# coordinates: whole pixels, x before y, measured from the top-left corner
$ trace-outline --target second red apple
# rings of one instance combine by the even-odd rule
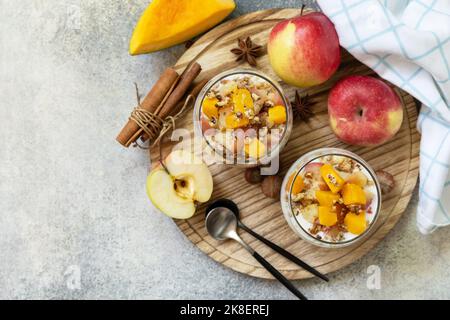
[[[339,139],[349,144],[364,146],[374,146],[379,145],[387,141],[397,133],[401,126],[403,118],[403,108],[400,99],[393,89],[384,82],[382,80],[367,76],[348,76],[337,83],[330,92],[328,103],[328,109],[331,127]]]

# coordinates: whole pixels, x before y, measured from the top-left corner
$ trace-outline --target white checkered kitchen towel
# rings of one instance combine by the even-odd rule
[[[438,227],[450,224],[450,59],[450,0],[318,0],[321,9],[335,24],[342,45],[358,59],[374,70],[381,76],[408,92],[423,103],[418,122],[418,128],[422,135],[420,150],[420,197],[417,215],[418,229],[425,234],[430,233]]]

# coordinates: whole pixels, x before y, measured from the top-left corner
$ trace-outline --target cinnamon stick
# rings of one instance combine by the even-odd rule
[[[167,68],[144,99],[142,102],[140,107],[150,112],[155,113],[157,109],[167,94],[173,87],[179,79],[178,73],[172,68]],[[139,138],[143,131],[133,120],[129,120],[123,128],[119,134],[116,139],[119,143],[126,147],[128,147]]]
[[[181,76],[179,82],[164,104],[156,111],[159,117],[163,119],[170,115],[170,114],[184,96],[191,85],[200,73],[201,71],[201,67],[198,63],[194,62]]]
[[[205,80],[201,80],[198,84],[194,85],[192,84],[188,93],[183,98],[175,107],[169,114],[169,116],[173,116],[179,112],[183,106],[188,96],[192,96],[195,99],[206,84],[209,80],[207,79],[203,79]],[[140,139],[144,142],[148,140],[148,136],[145,132]]]
[[[195,99],[206,84],[209,80],[207,79],[203,79],[198,83],[194,85],[191,85],[191,86],[188,92],[179,104],[175,107],[173,111],[170,115],[172,115],[176,114],[180,111],[184,104],[188,96],[192,96]]]

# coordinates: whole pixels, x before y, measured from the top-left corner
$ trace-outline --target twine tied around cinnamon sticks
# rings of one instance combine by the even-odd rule
[[[139,138],[143,142],[150,140],[150,145],[153,146],[160,142],[163,136],[169,131],[175,128],[175,122],[179,119],[192,103],[205,84],[206,80],[202,81],[197,85],[192,87],[193,82],[201,72],[201,67],[198,63],[194,62],[187,66],[180,76],[173,68],[167,68],[141,103],[139,92],[136,85],[137,104],[139,105],[132,111],[127,123],[116,138],[117,141],[127,148],[131,145],[140,146],[137,142]]]
[[[131,112],[130,120],[134,121],[145,133],[150,141],[154,142],[150,145],[152,147],[159,143],[168,131],[176,129],[176,122],[184,113],[190,104],[195,101],[195,97],[191,93],[187,96],[183,105],[178,113],[172,116],[168,116],[164,119],[162,119],[156,114],[148,111],[142,108],[140,102],[139,94],[137,94],[138,98],[138,106]],[[138,144],[135,140],[134,145],[143,149],[148,149]],[[138,92],[137,86],[136,88],[137,92]]]

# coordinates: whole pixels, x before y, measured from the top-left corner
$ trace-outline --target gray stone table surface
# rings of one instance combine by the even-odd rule
[[[145,193],[145,182],[149,161],[145,152],[124,149],[115,142],[114,138],[128,116],[135,97],[133,81],[146,91],[165,67],[174,63],[184,50],[183,45],[149,55],[130,57],[127,52],[130,33],[149,0],[114,0],[108,1],[86,0],[30,0],[26,1],[0,0],[0,298],[7,299],[188,299],[292,299],[291,295],[277,282],[252,278],[229,270],[208,258],[189,242],[170,219],[152,210]],[[421,236],[415,227],[416,192],[399,224],[373,251],[352,265],[330,275],[331,281],[328,285],[313,279],[295,283],[312,299],[329,299],[450,298],[450,245],[447,228],[428,236]],[[265,8],[298,6],[298,1],[272,1],[240,0],[233,16]],[[381,278],[379,290],[371,276],[378,271]]]

